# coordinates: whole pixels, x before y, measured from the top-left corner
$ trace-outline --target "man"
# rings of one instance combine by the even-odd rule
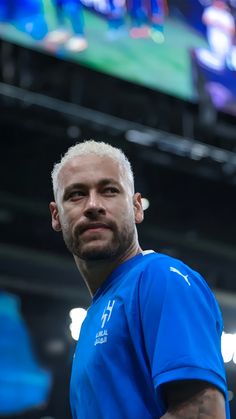
[[[214,419],[229,419],[229,415],[224,367],[220,349],[222,322],[220,311],[214,297],[202,277],[181,262],[168,256],[150,251],[141,251],[135,226],[144,220],[140,193],[134,193],[133,175],[129,161],[120,150],[102,142],[88,141],[71,147],[59,163],[55,165],[52,174],[55,202],[50,203],[53,229],[63,233],[64,240],[76,263],[92,296],[92,303],[82,326],[73,364],[71,383],[71,406],[73,419]]]
[[[206,7],[203,13],[202,18],[203,23],[207,26],[207,38],[211,51],[213,64],[219,66],[217,67],[220,71],[224,68],[232,53],[235,35],[235,21],[230,8],[228,4],[224,1],[218,0],[214,0],[210,6]]]
[[[64,44],[64,48],[72,52],[80,52],[87,48],[88,44],[85,38],[84,25],[83,6],[80,0],[52,0],[55,8],[55,15],[58,27],[50,32],[48,34],[45,40],[47,45],[54,44],[58,44],[56,45]],[[69,20],[70,25],[67,24]]]

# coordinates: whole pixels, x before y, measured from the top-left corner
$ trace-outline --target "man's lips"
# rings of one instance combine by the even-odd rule
[[[80,234],[82,234],[88,231],[94,232],[98,231],[111,229],[107,224],[99,223],[93,223],[86,225],[81,228],[80,230]]]

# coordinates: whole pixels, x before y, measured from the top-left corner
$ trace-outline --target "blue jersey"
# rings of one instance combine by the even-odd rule
[[[159,419],[167,410],[162,392],[162,385],[172,381],[193,379],[207,381],[221,390],[227,399],[227,391],[224,367],[220,347],[223,324],[219,307],[211,291],[202,277],[183,263],[163,254],[144,252],[124,262],[110,275],[96,293],[81,329],[73,364],[71,380],[71,406],[73,419]],[[229,408],[226,400],[227,419],[229,419]]]

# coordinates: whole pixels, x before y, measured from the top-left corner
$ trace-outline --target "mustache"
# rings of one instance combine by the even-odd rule
[[[109,220],[110,221],[106,220],[107,221],[90,221],[84,222],[76,226],[74,232],[76,235],[80,235],[81,234],[88,229],[93,228],[101,228],[99,227],[107,228],[113,230],[117,229],[116,228],[116,224],[113,221]]]

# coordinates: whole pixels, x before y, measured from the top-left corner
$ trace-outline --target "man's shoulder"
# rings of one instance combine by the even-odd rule
[[[140,281],[141,286],[146,286],[144,287],[151,285],[148,283],[151,283],[153,287],[156,282],[157,287],[159,283],[165,283],[168,277],[170,271],[170,267],[173,266],[180,267],[182,262],[166,254],[157,252],[150,251],[144,252],[143,253],[143,257],[139,259],[134,267],[134,274],[138,274]]]
[[[181,260],[172,256],[162,253],[158,253],[154,252],[146,257],[146,258],[143,262],[142,269],[142,273],[145,279],[145,283],[149,282],[148,277],[153,284],[155,282],[159,284],[164,283],[168,284],[173,288],[176,282],[177,288],[188,285],[189,286],[194,285],[194,289],[203,289],[209,293],[210,290],[207,283],[200,273]]]
[[[145,258],[143,258],[143,264],[144,268],[148,269],[148,268],[158,272],[162,271],[165,272],[169,272],[171,271],[170,267],[182,268],[188,270],[197,274],[193,269],[184,262],[183,261],[172,256],[164,253],[157,252],[153,252],[145,255]]]

